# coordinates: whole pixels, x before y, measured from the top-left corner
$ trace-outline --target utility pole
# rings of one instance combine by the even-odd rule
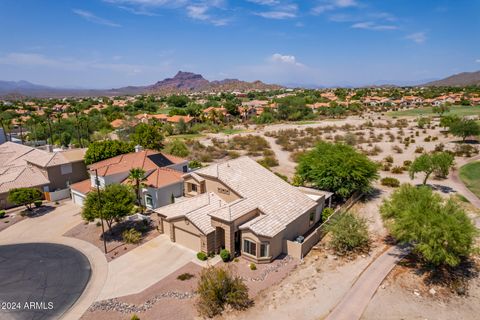
[[[104,246],[104,251],[106,255],[107,253],[107,249],[105,236],[105,232],[103,216],[101,209],[101,205],[100,198],[101,195],[100,190],[100,182],[98,178],[98,171],[99,170],[95,169],[95,175],[96,173],[95,181],[98,197],[97,204],[98,202],[98,208],[100,216],[102,229],[102,235]]]

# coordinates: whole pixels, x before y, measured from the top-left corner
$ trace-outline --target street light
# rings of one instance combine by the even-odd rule
[[[106,255],[107,253],[107,249],[105,236],[105,232],[103,216],[101,208],[100,195],[101,197],[100,188],[100,182],[98,178],[98,171],[99,170],[95,169],[95,183],[97,191],[98,196],[97,203],[99,211],[101,221],[102,231],[102,235],[104,246],[104,251]]]

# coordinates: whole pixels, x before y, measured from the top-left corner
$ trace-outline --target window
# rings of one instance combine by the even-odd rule
[[[268,257],[269,255],[269,244],[267,243],[262,243],[260,246],[260,257]]]
[[[60,166],[60,170],[62,175],[68,174],[72,173],[73,169],[72,168],[72,164],[68,163],[69,164],[64,164]]]
[[[256,243],[246,239],[245,240],[244,238],[243,249],[244,252],[254,256],[256,256]]]
[[[146,205],[148,207],[153,208],[153,199],[151,195],[147,194],[145,197]]]
[[[315,216],[315,212],[310,212],[310,219],[309,217],[310,224],[314,223]]]
[[[182,166],[184,167],[182,168],[184,173],[188,172],[188,166],[184,165],[186,166]]]
[[[195,184],[191,184],[191,191],[193,192],[197,192],[197,185]]]
[[[224,188],[218,187],[217,189],[218,193],[229,195],[230,193],[230,191],[229,190]]]

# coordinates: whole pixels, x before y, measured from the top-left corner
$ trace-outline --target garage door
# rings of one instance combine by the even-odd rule
[[[176,243],[177,243],[184,246],[197,252],[201,251],[201,242],[200,237],[188,232],[178,228],[175,228],[175,237]]]
[[[72,193],[72,199],[74,203],[80,206],[83,206],[83,202],[84,200],[83,196],[79,195],[75,193]]]

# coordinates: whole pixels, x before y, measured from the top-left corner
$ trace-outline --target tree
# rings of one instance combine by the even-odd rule
[[[185,143],[184,143],[179,139],[174,139],[169,143],[168,143],[164,149],[164,153],[165,152],[172,155],[180,157],[186,157],[188,156],[190,152],[188,148]]]
[[[412,244],[414,253],[418,254],[427,264],[437,267],[442,265],[457,266],[463,258],[467,257],[474,251],[475,239],[478,232],[465,212],[456,202],[451,199],[444,201],[440,195],[436,194],[428,187],[421,187],[417,188],[408,184],[404,184],[395,191],[389,200],[385,200],[380,209],[383,217],[392,235],[401,243]]]
[[[465,141],[467,137],[472,136],[476,136],[480,134],[480,127],[476,121],[467,119],[461,119],[463,120],[453,122],[450,126],[449,128],[451,133],[455,136],[461,137],[463,142]]]
[[[134,207],[135,199],[135,195],[131,188],[131,187],[119,184],[111,184],[100,190],[100,192],[92,191],[87,194],[82,212],[83,219],[90,222],[101,218],[105,220],[110,232],[114,221],[118,221],[131,213]]]
[[[450,110],[450,106],[447,104],[442,104],[438,106],[434,106],[432,109],[433,112],[439,114],[441,116],[445,113],[449,112]]]
[[[217,267],[211,266],[202,270],[200,276],[197,287],[198,300],[196,306],[199,313],[202,316],[211,318],[222,313],[227,305],[236,310],[243,310],[250,306],[252,302],[248,295],[248,288],[241,277],[234,275],[232,271],[225,267]]]
[[[417,123],[418,127],[423,129],[426,125],[429,125],[431,121],[430,118],[426,117],[421,117],[417,119]]]
[[[368,228],[365,219],[360,218],[349,212],[347,212],[342,214],[337,218],[329,225],[327,227],[328,232],[330,232],[332,237],[330,243],[331,247],[339,254],[343,255],[355,251],[368,249],[369,243]]]
[[[454,115],[450,115],[442,116],[440,119],[440,126],[445,127],[443,128],[448,128],[455,122],[460,121],[460,119],[457,115],[453,114]]]
[[[303,154],[300,158],[296,171],[296,176],[295,180],[301,183],[309,183],[318,188],[336,193],[343,198],[346,198],[356,191],[360,191],[365,192],[370,190],[372,182],[378,178],[378,165],[366,156],[360,153],[350,146],[343,144],[334,144],[325,142],[321,142],[312,150]]]
[[[89,165],[90,164],[122,154],[129,153],[134,151],[134,144],[121,141],[117,140],[107,140],[105,141],[97,141],[90,144],[84,156],[85,164]]]
[[[130,136],[131,140],[134,144],[139,145],[147,149],[160,150],[162,146],[163,138],[164,138],[161,130],[159,126],[142,123],[136,126],[134,133]]]
[[[14,188],[9,191],[8,197],[8,201],[17,205],[25,205],[28,211],[32,211],[32,204],[36,201],[42,199],[42,193],[39,189],[33,188]]]
[[[425,153],[416,158],[409,167],[410,178],[414,180],[416,172],[417,173],[423,172],[425,175],[424,179],[422,183],[426,185],[428,179],[434,171],[438,177],[446,177],[448,174],[451,167],[453,166],[454,158],[450,153],[444,152],[438,152],[429,154]]]
[[[133,168],[131,169],[130,169],[128,178],[131,183],[133,183],[133,186],[135,193],[137,201],[137,205],[141,206],[140,188],[146,179],[145,174],[147,173],[141,168]]]

